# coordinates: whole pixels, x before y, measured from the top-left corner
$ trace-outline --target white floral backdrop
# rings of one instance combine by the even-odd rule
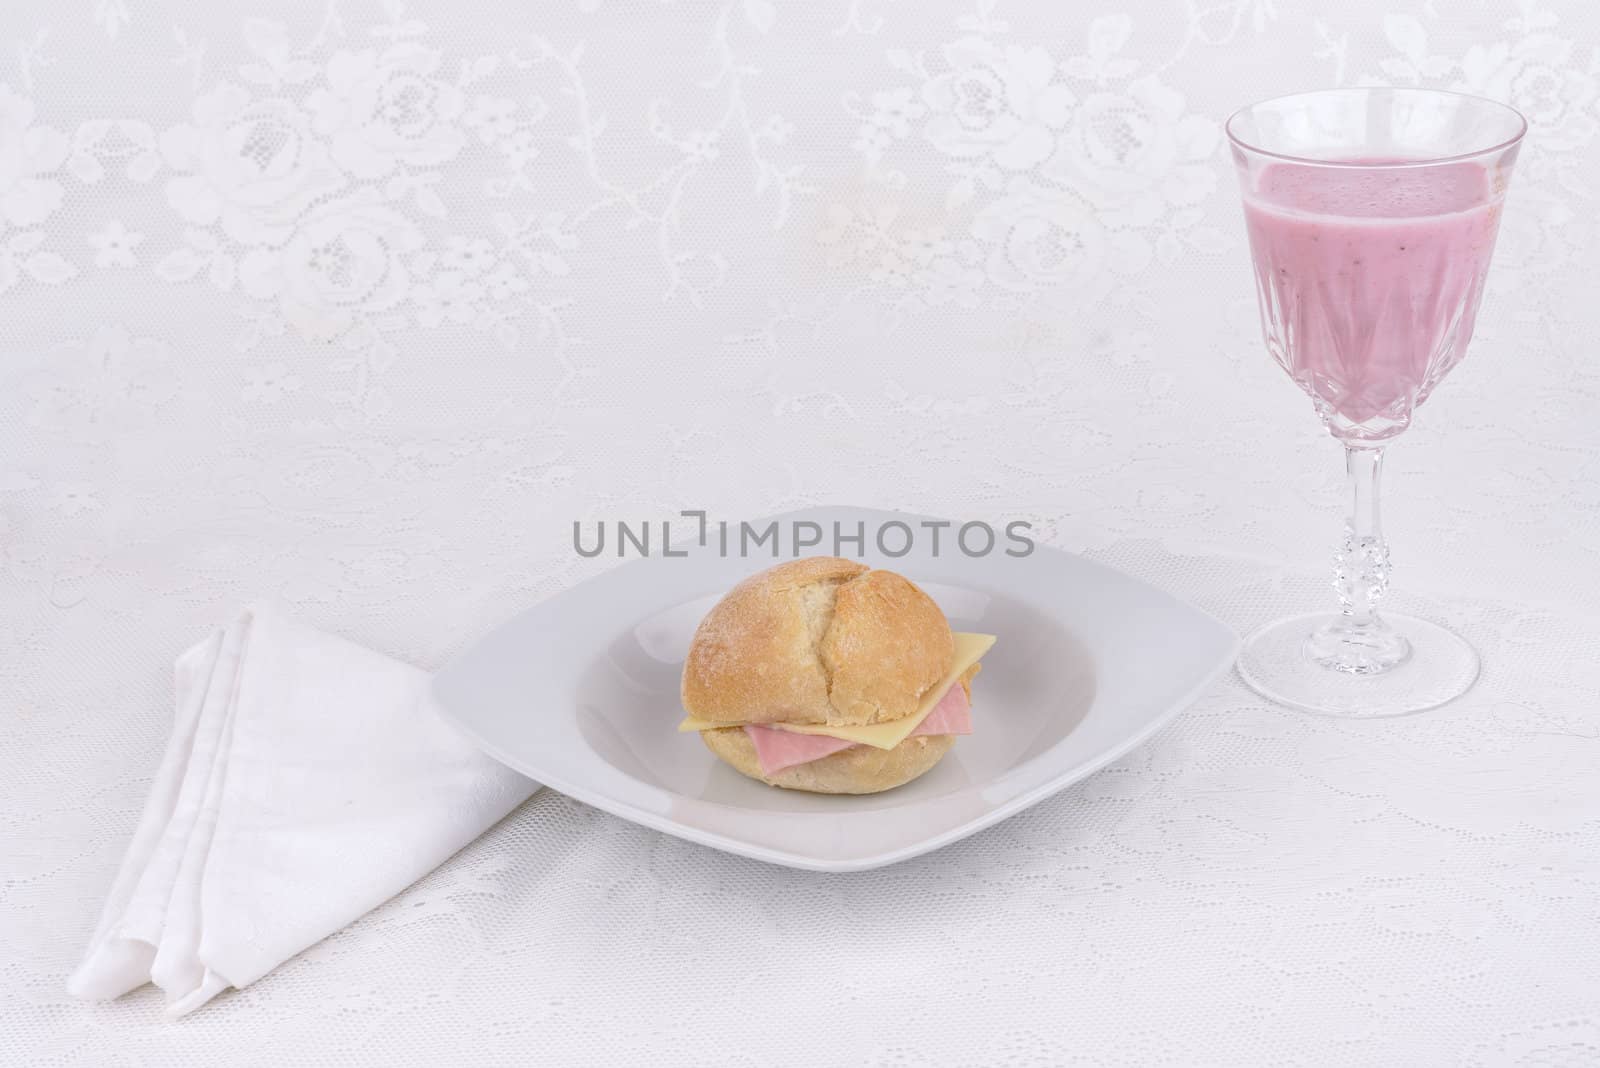
[[[921,1064],[940,1049],[951,1059],[1103,1063],[1382,1060],[1408,1035],[1420,1064],[1600,1061],[1597,835],[1591,662],[1600,600],[1600,301],[1596,301],[1600,15],[1587,2],[1155,0],[1082,6],[998,0],[551,0],[304,0],[271,4],[12,0],[0,13],[0,963],[0,1061],[73,1064],[267,1051],[373,1060],[518,1051],[696,1060],[696,991],[736,992],[747,973],[687,943],[704,931],[745,932],[788,959],[852,907],[891,923],[890,899],[957,888],[985,910],[955,929],[988,947],[859,930],[788,1003],[839,1023],[809,1062]],[[1387,517],[1402,595],[1474,632],[1490,656],[1484,691],[1455,718],[1351,733],[1281,717],[1228,685],[1147,752],[1021,820],[916,866],[852,882],[791,877],[646,834],[549,795],[536,799],[455,865],[274,977],[174,1030],[155,1024],[149,998],[86,1010],[60,992],[136,814],[165,733],[171,657],[244,600],[271,595],[310,620],[430,667],[508,614],[604,565],[569,552],[572,519],[657,517],[687,506],[746,517],[819,500],[1034,521],[1052,542],[1105,555],[1199,599],[1242,628],[1316,597],[1340,502],[1336,449],[1261,346],[1222,118],[1239,103],[1304,88],[1383,82],[1451,87],[1511,101],[1532,120],[1472,352],[1391,455]],[[1217,964],[1182,936],[1193,923],[1243,941],[1263,971],[1234,975],[1234,1013],[1164,1016],[1151,976]],[[1324,807],[1293,828],[1315,842],[1364,820],[1397,823],[1362,862],[1303,869],[1331,897],[1312,910],[1278,864],[1292,850],[1274,789]],[[860,997],[907,979],[981,1009],[1003,1044],[966,1047],[926,1013],[868,1033]],[[1262,849],[1230,859],[1236,901],[1164,874],[1252,841]],[[1244,737],[1278,754],[1232,801],[1192,777],[1237,771]],[[1386,970],[1364,950],[1422,941],[1451,980]],[[1332,947],[1281,944],[1330,909],[1343,918]],[[1124,879],[1119,902],[1073,911],[1092,872]],[[1102,992],[1075,1003],[1040,1002],[1039,975]],[[632,1013],[601,1013],[605,998],[634,988],[602,963],[642,977]],[[686,898],[722,901],[728,920],[671,911]],[[1455,898],[1423,858],[1478,888]],[[1307,995],[1304,1012],[1275,1019],[1287,990]],[[747,1045],[750,1064],[799,1055]],[[1465,786],[1492,768],[1497,799]],[[1506,964],[1512,935],[1540,949]],[[1058,970],[1075,953],[1097,976]]]

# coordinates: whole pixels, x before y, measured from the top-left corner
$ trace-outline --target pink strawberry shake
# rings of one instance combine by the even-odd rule
[[[1336,435],[1357,440],[1383,440],[1407,427],[1412,410],[1462,357],[1470,338],[1497,232],[1504,190],[1491,181],[1490,171],[1477,162],[1372,167],[1381,161],[1349,161],[1362,167],[1275,163],[1258,172],[1255,188],[1245,190],[1245,209],[1268,343],[1274,356],[1314,400]]]

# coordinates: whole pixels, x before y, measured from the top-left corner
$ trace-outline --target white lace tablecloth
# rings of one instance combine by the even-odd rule
[[[1584,2],[1216,0],[1070,5],[1008,1],[310,0],[272,4],[11,0],[0,17],[0,1063],[21,1065],[344,1064],[1600,1064],[1600,254],[1600,12]],[[1221,119],[1238,103],[1295,89],[1366,81],[1454,87],[1513,101],[1532,121],[1473,350],[1391,455],[1387,508],[1400,606],[1451,622],[1485,653],[1482,683],[1457,706],[1408,720],[1356,724],[1283,714],[1225,681],[1154,743],[1055,799],[956,846],[889,870],[842,877],[790,872],[684,844],[544,792],[434,875],[255,985],[173,1025],[149,990],[109,1005],[74,1004],[62,991],[129,836],[167,733],[173,656],[247,600],[273,596],[303,618],[430,668],[508,615],[602,567],[571,552],[572,520],[657,518],[691,507],[734,518],[831,501],[1036,524],[1046,541],[1090,552],[1192,598],[1239,628],[1322,603],[1340,499],[1337,450],[1261,345]]]

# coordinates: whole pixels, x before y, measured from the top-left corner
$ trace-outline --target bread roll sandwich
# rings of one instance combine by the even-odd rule
[[[942,611],[924,591],[901,575],[836,557],[814,557],[784,563],[750,577],[732,589],[700,622],[684,666],[680,693],[687,717],[679,731],[698,731],[711,752],[740,772],[773,786],[820,793],[867,794],[891,789],[925,774],[949,751],[958,735],[971,733],[970,694],[979,659],[996,641],[989,635],[953,633]]]

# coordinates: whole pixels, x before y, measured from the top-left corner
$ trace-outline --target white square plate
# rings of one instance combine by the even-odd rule
[[[498,628],[439,673],[432,687],[443,712],[493,757],[546,785],[610,813],[689,840],[775,864],[824,871],[864,870],[905,860],[970,835],[1088,776],[1151,737],[1233,662],[1237,637],[1215,618],[1141,581],[1081,557],[1040,546],[1027,557],[968,557],[953,549],[948,531],[937,558],[923,535],[906,556],[890,559],[873,552],[871,532],[890,519],[917,525],[924,517],[855,508],[817,508],[775,517],[782,525],[810,519],[831,533],[814,552],[830,549],[832,524],[866,523],[868,548],[862,561],[904,573],[936,598],[956,629],[999,635],[973,691],[974,734],[962,738],[935,769],[904,787],[868,797],[822,796],[776,789],[742,776],[713,757],[695,734],[680,734],[679,674],[697,622],[729,587],[773,560],[717,555],[714,545],[681,558],[638,558],[545,601]]]

